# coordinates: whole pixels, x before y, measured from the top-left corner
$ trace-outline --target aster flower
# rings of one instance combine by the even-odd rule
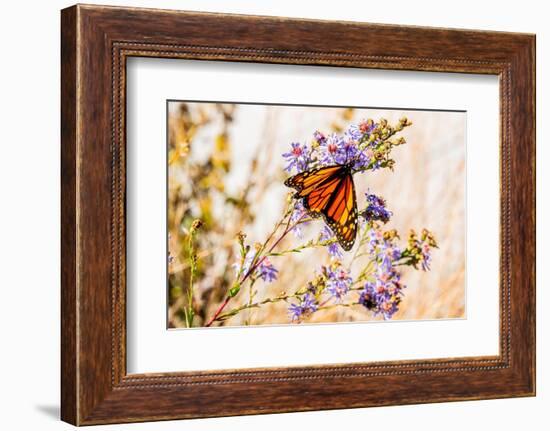
[[[384,291],[377,287],[372,283],[367,283],[364,289],[361,293],[358,302],[376,315],[381,314],[385,320],[390,320],[399,309],[399,304],[401,300],[401,297],[396,295],[389,295]]]
[[[393,213],[386,208],[386,203],[384,199],[376,195],[367,192],[366,194],[367,206],[362,215],[366,221],[381,221],[384,223],[388,222]]]
[[[309,153],[308,146],[305,144],[301,145],[300,143],[291,143],[291,149],[289,152],[282,154],[283,158],[287,161],[287,165],[284,169],[288,172],[295,168],[297,172],[300,172],[306,170],[309,162]]]
[[[343,155],[343,148],[344,142],[341,136],[333,133],[321,143],[319,148],[320,152],[320,162],[324,165],[328,165],[341,164],[345,162],[345,158]]]
[[[305,146],[293,142],[291,151],[283,155],[287,163],[285,170],[289,171],[295,168],[299,172],[312,167],[313,164],[318,167],[340,164],[349,164],[355,172],[363,172],[367,170],[376,170],[382,168],[393,168],[395,161],[389,157],[392,148],[406,142],[403,137],[392,139],[395,134],[413,123],[403,117],[395,127],[390,126],[386,120],[382,119],[377,123],[370,119],[362,121],[358,124],[351,124],[343,134],[333,133],[327,136],[318,131],[314,132],[310,152],[305,151]]]
[[[360,295],[358,302],[369,310],[373,311],[375,315],[382,314],[385,319],[391,319],[396,312],[398,311],[402,296],[402,291],[404,287],[400,281],[400,274],[393,267],[384,265],[379,265],[374,275],[374,280],[366,283]]]
[[[348,127],[348,128],[345,133],[345,136],[346,140],[358,142],[362,139],[364,133],[361,131],[358,125],[353,124]]]
[[[369,149],[365,151],[357,151],[354,157],[353,169],[356,171],[363,171],[367,169],[372,164],[372,160],[374,156],[374,152]]]
[[[403,257],[403,253],[396,243],[398,236],[395,230],[388,231],[384,233],[379,229],[374,227],[371,227],[367,234],[366,246],[368,253],[374,257],[376,261],[384,265],[389,266],[393,265],[393,263]]]
[[[323,165],[331,165],[338,164],[342,165],[350,163],[357,163],[358,157],[359,157],[358,142],[345,135],[341,136],[333,133],[319,146],[320,154],[320,163]]]
[[[327,248],[330,256],[335,259],[339,259],[343,257],[343,250],[340,245],[336,240],[335,236],[331,229],[327,225],[323,225],[323,228],[319,236],[319,241],[324,242],[333,241],[335,242],[330,243]]]
[[[384,240],[383,236],[383,232],[381,230],[374,227],[370,227],[366,235],[367,252],[372,255],[372,254],[376,254],[378,248],[383,241]]]
[[[315,142],[319,145],[323,145],[325,144],[327,139],[325,135],[322,133],[318,131],[315,131],[313,135],[314,139]]]
[[[272,282],[277,279],[278,270],[272,264],[267,257],[262,259],[262,260],[256,269],[256,273],[258,277],[259,277],[266,282]]]
[[[312,294],[308,292],[301,298],[299,304],[290,304],[288,310],[292,321],[300,321],[303,317],[308,316],[317,311],[318,305],[315,298]]]
[[[373,311],[377,309],[379,300],[376,294],[375,286],[373,282],[369,282],[365,284],[363,291],[360,294],[358,302],[362,305],[369,310]]]
[[[343,257],[343,250],[339,244],[338,242],[334,242],[330,244],[329,244],[327,249],[329,254],[332,258],[339,259]]]
[[[421,250],[421,254],[422,258],[421,259],[421,266],[423,271],[427,271],[430,270],[431,256],[430,248],[427,244],[423,244]]]
[[[258,263],[257,261],[254,265],[255,267],[253,273],[254,277],[258,277],[267,282],[272,282],[277,279],[278,270],[277,270],[266,256]],[[233,264],[233,268],[234,268],[237,276],[248,273],[254,260],[256,256],[256,252],[252,252],[249,250],[246,255],[243,261],[242,266],[237,263]]]
[[[370,149],[367,151],[360,150],[359,145],[364,136],[357,125],[351,125],[343,136],[332,134],[320,144],[321,153],[320,160],[323,165],[342,164],[352,164],[354,171],[363,171],[371,165],[375,153]]]
[[[358,158],[359,154],[358,146],[358,142],[354,140],[348,139],[344,139],[342,150],[342,154],[340,164],[345,164],[353,162]]]
[[[304,207],[301,199],[295,201],[294,208],[292,213],[290,217],[290,224],[293,225],[296,224],[293,228],[292,229],[293,234],[299,239],[303,238],[303,234],[302,227],[308,224],[308,222],[303,222],[297,225],[296,223],[307,215],[307,211]]]
[[[432,233],[425,229],[422,232],[420,239],[414,230],[411,230],[409,235],[407,248],[404,251],[402,257],[406,259],[404,263],[411,265],[416,269],[420,263],[421,270],[426,271],[430,270],[431,258],[431,248],[438,248],[435,238]]]
[[[369,135],[371,131],[377,127],[377,126],[378,125],[373,122],[373,120],[368,119],[370,120],[363,120],[359,123],[358,127],[360,131],[363,135]]]
[[[392,264],[402,257],[402,252],[400,248],[391,242],[386,240],[379,248],[378,257],[380,260],[381,265],[383,265],[388,268],[394,265]]]
[[[333,298],[334,297],[340,303],[344,297],[348,292],[353,282],[353,279],[345,269],[341,267],[338,267],[333,270],[329,269],[327,270],[328,279],[326,283],[327,290]]]

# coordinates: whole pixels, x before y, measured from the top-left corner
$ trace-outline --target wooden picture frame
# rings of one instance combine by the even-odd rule
[[[79,425],[361,407],[526,396],[535,395],[535,35],[523,34],[232,15],[79,5],[63,10],[61,30],[62,136],[61,157],[62,234],[61,419]],[[496,356],[258,369],[128,375],[126,371],[125,270],[125,64],[130,56],[330,66],[402,70],[454,72],[498,75],[500,84],[501,193],[500,200],[500,354]]]

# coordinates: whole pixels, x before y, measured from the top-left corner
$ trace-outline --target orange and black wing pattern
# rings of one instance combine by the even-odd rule
[[[325,221],[334,233],[343,249],[348,251],[352,248],[355,241],[357,229],[357,208],[354,183],[351,172],[345,166],[335,165],[302,172],[286,180],[285,185],[296,189],[297,191],[294,197],[303,199],[303,204],[311,216],[316,217],[322,215]]]

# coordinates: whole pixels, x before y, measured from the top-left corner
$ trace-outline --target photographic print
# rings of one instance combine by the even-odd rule
[[[167,101],[168,150],[167,155],[167,268],[168,328],[180,328],[445,319],[465,318],[465,158],[466,112],[444,111],[392,108],[314,106],[184,101]]]

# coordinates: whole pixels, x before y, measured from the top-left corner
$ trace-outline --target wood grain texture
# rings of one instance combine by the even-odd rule
[[[535,395],[535,182],[534,101],[535,39],[534,35],[351,23],[92,6],[75,6],[62,12],[62,419],[76,425],[341,408]],[[126,375],[125,338],[125,150],[126,58],[136,56],[232,61],[494,74],[500,76],[501,132],[501,209],[500,356],[302,367]]]
[[[76,40],[77,28],[76,9],[72,8],[62,14],[61,31],[61,138],[62,142],[61,153],[61,247],[62,262],[61,271],[61,312],[62,316],[61,335],[61,417],[65,420],[72,423],[77,423],[77,376],[78,372],[77,357],[77,304],[76,259],[77,255],[76,244],[76,215],[77,211],[76,196],[76,128],[77,120],[76,116],[77,96],[76,69],[77,59]]]

